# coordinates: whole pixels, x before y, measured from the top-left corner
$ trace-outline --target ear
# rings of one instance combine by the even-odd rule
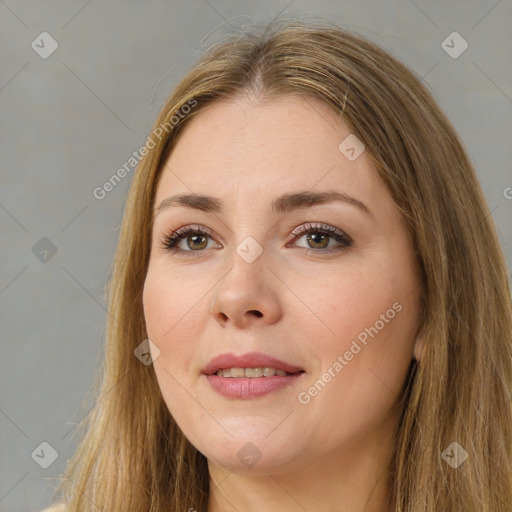
[[[416,359],[416,361],[420,362],[424,344],[423,339],[417,339],[416,342],[414,349],[414,359]]]
[[[414,348],[413,352],[413,356],[416,361],[420,362],[422,357],[423,350],[425,345],[425,339],[423,331],[423,328],[422,330],[419,324],[416,331],[416,339]]]

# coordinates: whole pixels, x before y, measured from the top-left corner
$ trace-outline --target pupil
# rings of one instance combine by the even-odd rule
[[[203,244],[197,245],[196,246],[195,242],[201,239],[205,239],[206,237],[203,235],[195,235],[189,237],[189,241],[191,238],[193,241],[192,246],[196,248],[203,248],[202,246],[204,245],[204,241],[203,240]]]
[[[327,235],[319,233],[315,234],[312,234],[308,235],[308,242],[318,245],[314,248],[322,248],[326,247],[326,244],[321,242],[325,242],[327,239]],[[320,242],[318,239],[318,237],[322,239]]]

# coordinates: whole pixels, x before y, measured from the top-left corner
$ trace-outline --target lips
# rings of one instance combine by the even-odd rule
[[[202,373],[206,375],[214,375],[219,369],[238,368],[250,368],[269,367],[282,370],[288,373],[293,374],[303,372],[304,370],[291,364],[257,352],[252,352],[241,355],[237,355],[230,353],[221,354],[215,357],[203,368]]]

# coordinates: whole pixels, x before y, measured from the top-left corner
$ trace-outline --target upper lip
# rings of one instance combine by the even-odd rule
[[[212,375],[220,369],[235,368],[248,368],[269,367],[282,370],[288,373],[297,373],[303,371],[302,369],[269,356],[262,353],[255,352],[251,352],[240,355],[236,355],[231,353],[225,353],[218,355],[211,359],[207,365],[203,368],[202,373],[208,375]]]

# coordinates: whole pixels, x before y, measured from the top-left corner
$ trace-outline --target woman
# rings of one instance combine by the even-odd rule
[[[211,49],[172,92],[144,146],[127,203],[109,291],[110,314],[102,384],[84,438],[65,472],[60,497],[69,512],[92,510],[126,511],[342,510],[346,512],[510,511],[512,507],[512,414],[509,395],[512,381],[511,304],[506,268],[484,197],[460,139],[423,84],[402,64],[373,43],[327,23],[292,23],[272,23],[262,32],[235,36]]]

